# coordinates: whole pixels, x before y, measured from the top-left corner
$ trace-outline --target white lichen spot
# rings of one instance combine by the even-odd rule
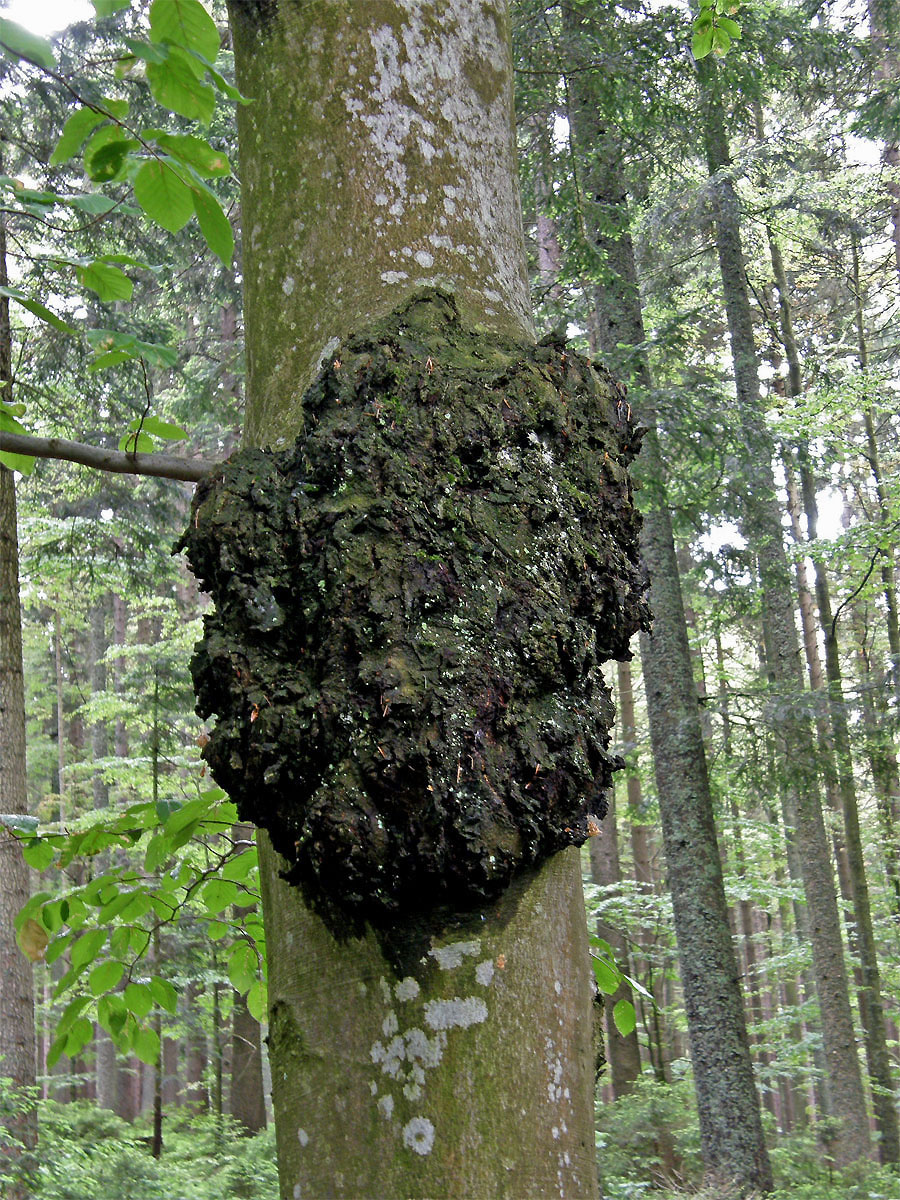
[[[554,980],[554,989],[556,994],[560,995],[562,991],[562,986],[559,980]]]
[[[379,984],[383,999],[386,1005],[390,1005],[392,997],[391,989],[387,981],[384,977],[380,977]]]
[[[554,1140],[558,1140],[560,1135],[560,1130],[558,1126],[553,1126],[551,1130],[552,1136]]]
[[[374,1065],[384,1061],[385,1057],[385,1048],[382,1042],[376,1041],[372,1046],[370,1050],[370,1058]]]
[[[404,1127],[402,1133],[404,1143],[408,1148],[421,1155],[425,1155],[431,1152],[434,1141],[435,1130],[431,1121],[423,1117],[413,1117]]]
[[[394,1098],[390,1095],[385,1095],[380,1098],[377,1103],[377,1107],[382,1116],[386,1119],[390,1119],[393,1113],[394,1107]]]
[[[418,1100],[422,1095],[422,1087],[416,1082],[409,1082],[403,1088],[403,1094],[411,1102]]]
[[[439,1000],[428,1002],[425,1007],[425,1019],[430,1028],[437,1030],[444,1030],[455,1027],[465,1028],[486,1021],[488,1013],[487,1004],[479,997],[456,997],[446,1000]]]
[[[301,1200],[302,1194],[301,1183],[296,1183],[293,1189],[293,1194],[294,1200]]]
[[[286,296],[290,296],[295,289],[296,284],[294,278],[289,275],[284,278],[282,285],[282,291]]]
[[[302,1128],[298,1128],[298,1132],[297,1135],[299,1143],[302,1147],[306,1147],[310,1140],[308,1132]]]
[[[417,250],[414,257],[417,263],[422,267],[426,269],[431,268],[434,263],[434,256],[425,250]]]
[[[382,207],[388,205],[390,197],[383,192],[377,192],[373,199],[375,204]]]
[[[374,1080],[370,1082],[370,1092],[373,1097],[377,1095],[378,1089],[377,1083]]]
[[[408,277],[408,272],[389,270],[381,273],[381,280],[389,285],[397,284]]]
[[[385,1036],[389,1037],[397,1032],[399,1027],[397,1016],[392,1009],[385,1018],[382,1024],[382,1031]]]
[[[406,976],[395,985],[394,992],[397,999],[401,1001],[410,1001],[415,999],[420,993],[420,988],[416,979],[410,976]]]
[[[479,963],[476,967],[475,973],[477,982],[483,986],[489,986],[493,978],[495,967],[492,959],[486,959]]]
[[[423,1068],[430,1069],[436,1067],[441,1062],[445,1040],[445,1035],[441,1032],[434,1038],[429,1038],[425,1032],[417,1027],[405,1032],[406,1055],[407,1059],[413,1066],[411,1074],[420,1082],[424,1082],[424,1071],[419,1076],[415,1063],[420,1063]]]
[[[461,966],[465,957],[475,957],[481,952],[481,943],[478,939],[469,941],[451,943],[445,946],[434,947],[429,951],[429,955],[434,958],[441,970],[448,970],[457,968]],[[451,414],[446,414],[448,420]]]

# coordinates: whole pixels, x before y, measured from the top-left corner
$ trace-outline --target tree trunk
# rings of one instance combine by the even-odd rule
[[[772,465],[772,445],[763,420],[751,309],[744,268],[738,200],[728,172],[730,161],[722,100],[716,86],[715,63],[703,58],[697,65],[703,113],[703,132],[710,175],[710,193],[735,375],[737,413],[748,452],[742,475],[744,534],[758,556],[761,577],[764,636],[785,768],[790,770],[789,801],[802,861],[804,890],[809,911],[814,970],[821,1012],[833,1110],[840,1124],[834,1144],[834,1159],[840,1165],[868,1155],[871,1149],[862,1081],[856,1051],[839,917],[825,829],[818,794],[812,733],[801,706],[803,679],[794,617],[790,572],[785,552]]]
[[[506,10],[504,3],[383,3],[370,9],[331,3],[294,4],[232,0],[230,7],[239,84],[255,102],[240,111],[249,398],[245,440],[251,445],[293,442],[302,423],[301,394],[338,340],[390,311],[424,284],[452,286],[462,318],[526,343],[532,337],[515,172]],[[269,959],[270,1050],[282,1196],[594,1196],[592,993],[578,852],[571,848],[517,878],[499,900],[478,913],[434,927],[402,967],[369,928],[337,938],[280,874],[285,865],[260,835],[260,862]],[[393,934],[412,947],[416,930],[400,927]]]
[[[232,998],[232,1034],[230,1100],[230,1114],[241,1124],[248,1134],[255,1134],[266,1127],[266,1112],[262,1065],[262,1032],[259,1022],[250,1014],[244,994],[234,991]],[[232,829],[234,843],[245,842],[252,844],[253,831],[251,826],[237,823]],[[255,908],[235,906],[234,918],[237,925]]]
[[[772,1189],[772,1176],[764,1139],[722,877],[701,722],[670,515],[666,501],[664,465],[651,404],[652,382],[646,356],[631,349],[630,395],[649,429],[643,444],[642,465],[646,494],[641,550],[651,579],[652,635],[641,635],[641,652],[665,850],[688,1023],[706,1177],[711,1186],[743,1192]],[[595,102],[579,71],[568,81],[573,105],[570,115],[580,162],[590,160],[583,189],[595,198],[584,214],[611,281],[594,290],[598,340],[612,367],[621,370],[621,346],[638,347],[645,339],[617,136],[599,125]],[[586,18],[572,7],[563,10],[574,66],[577,62],[576,40]]]
[[[839,868],[846,876],[853,916],[847,930],[853,930],[859,953],[861,980],[858,999],[872,1089],[880,1162],[900,1162],[900,1129],[894,1099],[880,977],[858,813],[858,802],[853,770],[850,729],[845,702],[835,619],[832,614],[829,579],[820,555],[813,558],[816,600],[824,646],[830,733],[820,738],[832,776],[836,774],[837,796],[844,832],[844,843],[838,853]],[[790,294],[777,240],[771,228],[768,237],[776,286],[779,292],[781,335],[790,367],[788,389],[789,397],[799,397],[801,387],[800,358],[793,332]],[[798,451],[803,508],[806,516],[808,541],[814,544],[818,536],[818,512],[815,483],[805,443],[800,444]],[[867,429],[874,474],[883,506],[885,499],[881,488],[871,413],[867,412]],[[817,641],[807,637],[812,687],[821,686]],[[892,569],[884,579],[889,601],[893,601],[893,624],[896,631],[896,606]],[[785,464],[792,517],[796,503],[790,462]],[[795,536],[800,537],[795,523]]]
[[[635,1081],[641,1073],[640,1054],[636,1030],[624,1037],[618,1031],[613,1016],[614,1007],[621,1000],[633,1002],[631,986],[624,979],[616,992],[603,997],[607,1054],[611,1076],[613,1100],[632,1092]],[[605,896],[609,899],[621,882],[621,877],[616,820],[615,797],[610,795],[610,808],[605,819],[601,836],[591,839],[590,848],[591,875],[593,882],[605,889]],[[609,943],[616,961],[620,965],[627,963],[627,945],[621,933],[599,917],[597,923],[597,935]]]
[[[25,719],[15,482],[13,472],[0,464],[0,813],[18,816],[27,814]],[[0,1074],[12,1078],[15,1088],[35,1087],[35,1036],[32,962],[18,948],[14,926],[15,916],[30,897],[29,872],[16,837],[5,824],[0,824],[0,1060]],[[0,397],[8,403],[12,398],[12,352],[8,297],[0,296]],[[2,1117],[3,1125],[29,1149],[35,1147],[37,1136],[36,1112],[32,1110],[22,1114]],[[6,258],[6,226],[0,214],[0,285],[8,285]],[[23,1200],[30,1192],[24,1183],[11,1185],[10,1200]],[[0,1153],[6,1152],[0,1139]]]

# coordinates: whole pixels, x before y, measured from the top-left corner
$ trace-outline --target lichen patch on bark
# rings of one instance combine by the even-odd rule
[[[501,892],[514,874],[587,837],[592,818],[602,816],[615,762],[608,749],[613,707],[600,670],[605,660],[627,656],[629,639],[646,618],[637,543],[638,521],[626,468],[640,441],[609,377],[557,340],[526,346],[463,325],[451,296],[432,290],[419,293],[392,316],[344,341],[304,397],[304,428],[289,450],[242,450],[198,488],[182,547],[215,603],[192,663],[200,714],[218,717],[203,755],[246,819],[265,827],[290,866],[288,876],[323,913],[389,921],[400,912],[472,908]]]

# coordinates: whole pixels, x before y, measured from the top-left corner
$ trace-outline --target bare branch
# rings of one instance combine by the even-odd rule
[[[121,452],[58,438],[42,438],[4,431],[0,436],[0,450],[42,458],[50,458],[75,462],[92,468],[115,473],[123,473],[166,478],[191,482],[198,482],[219,464],[215,460],[187,459],[171,455]]]

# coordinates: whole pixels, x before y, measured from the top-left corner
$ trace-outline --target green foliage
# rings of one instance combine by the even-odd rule
[[[256,848],[229,838],[237,814],[220,789],[209,789],[193,801],[132,805],[120,812],[102,810],[83,822],[81,830],[24,838],[23,851],[30,865],[44,873],[53,865],[62,871],[73,862],[103,861],[114,846],[136,850],[143,855],[143,870],[131,864],[99,871],[87,882],[53,893],[37,892],[17,916],[18,931],[35,921],[45,929],[49,940],[42,956],[50,964],[65,956],[69,967],[54,986],[53,999],[71,995],[58,1020],[47,1060],[51,1069],[64,1054],[74,1059],[93,1036],[93,1019],[107,1031],[121,1054],[133,1053],[147,1064],[157,1061],[160,1035],[149,1023],[155,1010],[174,1016],[177,1004],[176,987],[146,960],[156,938],[189,911],[194,919],[224,926],[236,939],[229,949],[227,972],[234,988],[245,995],[258,1020],[265,1016],[265,943],[260,918],[246,915],[232,924],[224,911],[235,904],[248,908],[258,900]]]
[[[163,1155],[157,1159],[150,1155],[147,1125],[131,1125],[109,1112],[85,1101],[62,1105],[48,1100],[40,1107],[40,1136],[35,1200],[157,1200],[164,1195],[186,1200],[276,1200],[278,1193],[273,1130],[248,1138],[227,1118],[195,1118],[187,1120],[176,1113],[166,1122]]]

